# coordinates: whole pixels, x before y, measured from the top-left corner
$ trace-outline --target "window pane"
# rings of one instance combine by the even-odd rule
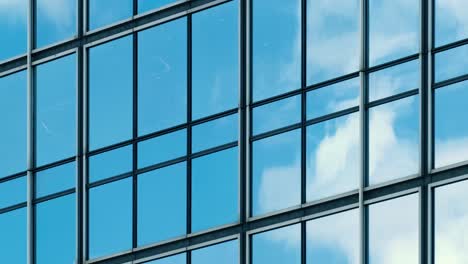
[[[158,137],[143,141],[138,143],[138,168],[142,168],[170,160],[185,156],[186,155],[187,135],[187,130],[183,129],[178,131],[163,135]]]
[[[26,53],[27,47],[27,22],[28,0],[17,0],[5,2],[0,6],[0,35],[3,37],[0,45],[0,61],[6,60],[12,57]],[[0,98],[4,98],[2,95]]]
[[[2,78],[0,78],[0,122],[2,126],[9,128],[0,130],[0,178],[22,171],[26,170],[27,162],[27,149],[26,145],[27,141],[27,106],[26,71],[22,71]]]
[[[259,215],[301,204],[301,171],[300,167],[301,149],[301,139],[300,130],[296,130],[253,142],[252,157],[252,212],[253,216]]]
[[[394,60],[399,58],[417,53],[419,49],[419,0],[396,1],[376,0],[369,0],[369,65],[375,65]]]
[[[177,0],[138,0],[138,13],[142,13],[151,10],[156,9],[167,6],[169,4],[177,2]]]
[[[138,134],[142,135],[177,125],[186,122],[187,112],[187,43],[186,34],[187,26],[185,17],[138,33]]]
[[[281,264],[285,263],[292,264],[301,264],[301,251],[300,247],[301,243],[301,228],[300,224],[293,225],[276,229],[262,233],[253,235],[252,238],[252,264],[262,264],[266,263],[273,264]]]
[[[199,125],[192,127],[192,152],[197,152],[224,144],[233,142],[238,140],[238,115],[234,114],[226,117],[221,118]]]
[[[331,2],[328,0],[307,0],[307,52],[308,56],[307,61],[307,82],[309,85],[353,72],[358,70],[359,66],[360,44],[360,4],[359,0],[338,1]]]
[[[239,217],[239,206],[238,202],[239,182],[239,173],[238,150],[237,147],[197,158],[192,161],[192,231],[195,232],[222,225],[236,222]]]
[[[132,145],[129,145],[97,155],[89,157],[89,181],[90,183],[108,178],[131,171],[133,166],[132,149]]]
[[[359,251],[360,235],[359,210],[351,210],[344,212],[308,221],[306,225],[307,245],[307,264],[324,263],[355,264],[359,263]]]
[[[130,249],[132,246],[132,178],[127,178],[122,180],[93,188],[89,190],[89,258],[91,259]]]
[[[237,107],[238,102],[239,78],[239,54],[238,3],[236,0],[216,7],[194,14],[192,20],[192,89],[192,119],[196,119]]]
[[[359,113],[355,113],[312,125],[307,128],[307,165],[306,169],[307,173],[307,201],[316,200],[359,188],[359,177],[360,173],[359,162],[360,162],[359,155],[360,137],[359,130],[360,124]]]
[[[375,72],[369,73],[369,101],[373,101],[411,90],[416,89],[420,86],[420,69],[419,60],[415,60],[408,62],[391,67]]]
[[[76,57],[74,54],[60,59],[37,66],[36,71],[36,152],[36,165],[39,166],[76,155],[76,78],[77,74]]]
[[[27,181],[26,176],[0,183],[0,209],[18,204],[26,201],[27,197]]]
[[[36,206],[36,253],[35,255],[37,264],[51,264],[74,263],[76,255],[75,238],[76,240],[76,222],[75,195],[72,194],[41,203]]]
[[[37,198],[52,194],[70,189],[75,187],[76,177],[76,162],[72,162],[67,164],[59,166],[36,173],[36,196]]]
[[[191,254],[192,264],[217,264],[221,263],[226,264],[239,264],[239,245],[237,239],[232,241],[226,242],[203,248],[192,251]]]
[[[369,264],[380,263],[396,263],[415,264],[419,263],[419,227],[418,223],[419,219],[418,198],[418,194],[414,194],[371,205],[369,207],[369,257]]]
[[[434,76],[435,82],[440,82],[449,79],[457,77],[468,73],[467,66],[466,58],[468,57],[468,45],[466,45],[455,48],[435,54],[435,59],[434,57],[435,65]]]
[[[174,255],[175,256],[166,257],[149,262],[145,262],[145,264],[185,264],[186,262],[186,257],[187,259],[186,253],[180,253],[182,254]]]
[[[435,0],[435,46],[439,46],[460,40],[468,37],[468,22],[467,17],[465,12],[468,8],[468,2],[464,1],[455,1],[439,0]]]
[[[253,100],[256,101],[267,98],[300,88],[301,68],[301,56],[300,43],[301,29],[300,0],[253,0],[253,48],[252,60],[253,82]]]
[[[88,26],[90,30],[105,26],[131,17],[133,13],[133,0],[124,0],[114,1],[113,4],[109,4],[109,2],[100,0],[88,0],[89,8],[88,6],[89,11]]]
[[[464,181],[436,188],[435,191],[435,203],[434,207],[435,211],[434,241],[435,249],[434,254],[435,260],[435,264],[454,263],[468,263],[468,245],[465,240],[468,236],[468,207],[466,203],[468,196],[468,181]]]
[[[375,107],[371,108],[369,111],[369,184],[375,184],[415,174],[419,171],[419,96],[413,96],[403,99]]]
[[[435,90],[435,128],[435,141],[434,145],[435,149],[435,168],[440,167],[463,161],[468,160],[468,124],[466,121],[466,113],[468,113],[468,81],[465,81],[441,88]]]
[[[41,47],[76,36],[77,5],[76,0],[63,0],[59,1],[41,0],[36,0],[36,47]]]
[[[132,138],[132,87],[133,83],[132,78],[132,37],[128,36],[93,48],[89,49],[89,145],[91,150],[123,141]]]
[[[325,115],[333,113],[353,107],[357,106],[359,105],[360,83],[360,78],[354,78],[349,80],[348,80],[315,90],[313,90],[307,93],[307,119],[313,119]]]
[[[142,174],[138,176],[138,245],[143,245],[161,241],[183,235],[186,233],[186,171],[186,162],[174,165]]]
[[[6,213],[0,214],[0,234],[2,234],[0,237],[0,248],[3,248],[0,252],[0,257],[4,263],[27,264],[27,212],[26,208],[22,208]]]
[[[288,126],[294,124],[301,122],[301,96],[295,96],[271,103],[257,107],[252,110],[253,114],[253,127],[252,131],[253,135],[255,135]]]

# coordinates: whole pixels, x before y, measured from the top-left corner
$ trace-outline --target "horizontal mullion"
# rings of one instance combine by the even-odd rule
[[[290,125],[280,128],[276,129],[250,137],[250,142],[252,142],[260,140],[277,135],[291,131],[297,129],[301,128],[302,126],[301,122],[298,123]]]
[[[35,198],[33,201],[33,204],[36,204],[48,201],[54,199],[58,198],[75,193],[76,192],[76,188],[72,188],[52,194],[44,196],[39,198]]]
[[[442,88],[443,87],[457,83],[462,82],[468,80],[468,74],[465,74],[463,75],[439,82],[435,83],[433,86],[434,89]]]
[[[27,172],[25,171],[17,173],[10,175],[6,176],[2,178],[0,178],[0,184],[4,182],[5,182],[19,178],[24,177],[27,175]]]
[[[432,53],[437,53],[445,51],[451,49],[455,48],[468,44],[468,38],[467,38],[460,40],[447,44],[437,47],[432,49]]]
[[[417,88],[408,91],[380,99],[373,101],[367,104],[367,107],[370,108],[374,107],[388,103],[402,99],[412,96],[417,95],[419,92],[419,88]]]
[[[76,156],[72,156],[74,157],[69,157],[61,160],[55,161],[55,162],[44,165],[39,166],[32,170],[31,171],[35,173],[46,170],[52,168],[62,165],[72,162],[76,160]]]
[[[420,53],[416,53],[416,54],[409,55],[392,61],[381,64],[374,66],[368,68],[365,72],[370,73],[378,71],[398,65],[404,63],[419,59],[420,55]]]
[[[356,107],[353,107],[336,112],[319,117],[311,119],[307,121],[306,122],[306,126],[312,125],[315,124],[329,120],[344,116],[350,114],[354,113],[359,112],[359,106],[354,106]]]
[[[27,207],[27,202],[24,202],[14,205],[3,208],[0,209],[0,215],[4,213],[5,213],[16,210],[18,209]]]
[[[88,189],[96,187],[110,183],[124,179],[131,177],[134,174],[131,172],[127,172],[125,173],[119,174],[111,177],[100,180],[90,183],[86,184]]]

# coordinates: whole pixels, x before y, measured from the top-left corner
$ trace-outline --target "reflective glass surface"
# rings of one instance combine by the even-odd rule
[[[380,263],[396,263],[415,264],[419,263],[419,226],[418,222],[419,216],[419,207],[418,209],[419,200],[417,194],[414,194],[370,205],[369,208],[369,233],[369,250],[368,252],[369,264]]]
[[[62,0],[58,1],[50,0],[36,0],[36,47],[41,47],[76,36],[77,24],[76,26],[77,18],[77,0]]]
[[[65,164],[42,171],[36,173],[36,196],[37,198],[48,195],[67,190],[75,187],[76,177],[76,163],[74,162]]]
[[[142,13],[151,10],[156,9],[169,5],[169,4],[177,2],[179,0],[138,0],[138,13]]]
[[[301,173],[300,164],[301,152],[300,142],[301,144],[300,130],[295,130],[253,142],[252,171],[252,212],[253,216],[259,215],[301,204],[300,203],[301,193]]]
[[[186,262],[186,257],[187,259],[186,253],[180,253],[182,254],[175,255],[168,257],[166,257],[152,261],[148,262],[145,262],[145,264],[185,264]]]
[[[0,78],[0,122],[5,129],[0,129],[0,178],[22,171],[26,170],[27,146],[27,86],[26,71],[22,71],[5,77]]]
[[[436,54],[434,58],[435,63],[434,67],[434,82],[440,82],[449,79],[457,77],[468,73],[467,66],[468,64],[466,60],[468,56],[468,45],[465,45],[445,51]]]
[[[76,155],[76,90],[77,82],[76,77],[77,75],[76,56],[75,54],[36,66],[36,165],[39,166]]]
[[[456,0],[452,1],[442,0],[435,0],[435,26],[434,30],[435,32],[435,46],[439,46],[460,40],[468,37],[468,18],[465,11],[468,10],[468,2],[463,0]]]
[[[238,126],[239,122],[237,113],[236,114],[221,118],[199,125],[192,127],[192,152],[197,152],[224,144],[233,142],[238,140]]]
[[[307,201],[315,200],[338,194],[355,189],[359,189],[359,177],[360,173],[359,164],[360,160],[359,155],[360,138],[359,129],[360,123],[359,112],[348,115],[316,124],[307,127],[307,164],[306,168],[307,176]]]
[[[139,135],[143,135],[180,124],[186,122],[187,112],[187,35],[187,29],[186,18],[182,18],[138,33],[138,131]]]
[[[296,224],[253,235],[252,238],[252,264],[262,264],[266,263],[273,264],[281,264],[285,263],[294,264],[301,264],[301,228],[300,224]]]
[[[161,241],[183,235],[186,233],[186,173],[186,165],[185,162],[138,175],[138,244],[143,245]]]
[[[238,202],[239,192],[239,173],[238,148],[236,147],[197,158],[192,160],[192,231],[195,232],[222,225],[236,222],[239,217],[239,206]]]
[[[2,40],[0,43],[0,61],[6,60],[12,57],[26,53],[27,47],[27,21],[28,0],[17,0],[13,1],[4,1],[0,2],[0,36],[2,36]],[[4,98],[1,95],[0,98]]]
[[[127,178],[122,180],[93,188],[89,189],[89,225],[88,230],[89,238],[89,258],[91,259],[130,249],[132,246],[132,178]]]
[[[105,152],[104,153],[89,157],[89,182],[93,182],[128,172],[132,171],[132,159],[133,161],[132,145],[127,146]]]
[[[300,88],[301,68],[301,50],[300,46],[301,26],[301,0],[253,0],[252,7],[253,24],[252,41],[252,85],[253,101],[257,101]]]
[[[110,5],[108,1],[96,0],[87,0],[89,13],[88,18],[88,26],[89,30],[91,30],[112,24],[117,22],[131,17],[133,13],[133,0],[123,0],[115,1]]]
[[[359,219],[359,211],[356,209],[308,221],[306,224],[307,248],[306,259],[306,264],[325,263],[355,264],[360,263],[359,258],[359,251],[360,235],[359,228],[360,224]]]
[[[18,178],[0,183],[0,209],[18,204],[26,201],[27,197],[27,180],[26,176]]]
[[[419,167],[419,97],[416,95],[369,109],[369,161],[368,165],[369,173],[369,184],[376,184],[414,174],[418,173]]]
[[[237,107],[239,99],[239,56],[238,1],[232,1],[222,5],[194,14],[192,18],[192,119],[196,119]]]
[[[163,135],[158,137],[143,141],[138,143],[138,168],[142,168],[184,156],[186,155],[187,133],[186,129],[185,129]]]
[[[95,149],[123,141],[132,137],[132,87],[133,83],[132,78],[132,37],[128,36],[94,47],[89,50],[89,140],[89,146],[90,150]]]
[[[350,73],[358,70],[359,66],[360,44],[360,4],[359,0],[352,0],[344,1],[336,0],[332,1],[328,0],[307,0],[307,82],[309,85]]]
[[[290,125],[301,122],[301,96],[295,96],[271,103],[257,107],[253,109],[253,126],[252,131],[253,135],[259,134],[284,127]]]
[[[16,210],[1,214],[0,215],[0,248],[3,250],[0,250],[0,257],[4,263],[27,264],[27,208],[22,208]]]
[[[216,264],[220,263],[227,264],[239,264],[239,255],[238,257],[239,247],[237,239],[231,241],[222,243],[210,246],[195,250],[191,252],[191,259],[193,264]]]

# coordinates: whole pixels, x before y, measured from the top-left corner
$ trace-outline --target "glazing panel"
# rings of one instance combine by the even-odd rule
[[[192,127],[192,152],[196,152],[233,142],[238,140],[238,133],[239,129],[238,126],[239,122],[237,113],[229,116],[221,118],[199,125]]]
[[[271,103],[257,107],[252,110],[253,118],[253,126],[252,131],[253,135],[259,134],[284,127],[301,122],[301,96],[295,96]]]
[[[435,46],[440,46],[463,39],[468,37],[468,19],[466,15],[466,10],[468,10],[468,2],[463,0],[459,1],[435,0]]]
[[[42,171],[36,173],[36,198],[42,197],[48,195],[67,190],[75,187],[76,177],[76,163],[73,162],[65,164]]]
[[[252,236],[252,264],[262,264],[266,263],[273,264],[281,264],[285,263],[294,264],[301,264],[301,227],[299,223],[294,225],[288,226],[257,234]]]
[[[131,171],[132,169],[133,160],[132,145],[128,145],[117,149],[108,151],[101,154],[96,155],[89,157],[89,181],[90,183],[108,178]]]
[[[27,45],[28,5],[29,0],[16,0],[14,1],[3,1],[0,5],[0,36],[2,36],[2,40],[0,44],[0,62],[16,56],[26,53]],[[1,95],[0,98],[4,98]]]
[[[160,7],[164,7],[172,3],[178,2],[178,0],[138,0],[138,13],[144,13],[144,12],[152,10],[162,8]]]
[[[58,1],[42,0],[35,0],[36,8],[36,47],[41,47],[49,45],[59,41],[62,41],[76,36],[77,24],[77,4],[76,0],[62,0]]]
[[[468,74],[467,66],[468,66],[466,59],[468,56],[468,45],[466,45],[455,48],[435,54],[434,59],[435,63],[434,76],[434,82],[440,82],[449,79],[461,76],[462,75]]]
[[[178,131],[163,135],[158,137],[143,141],[138,143],[138,168],[142,168],[177,158],[182,157],[186,155],[187,134],[187,130],[183,129]]]
[[[166,257],[149,262],[144,263],[146,264],[185,264],[186,262],[186,257],[187,259],[186,253],[181,253],[181,254],[170,256],[171,257]]]
[[[112,24],[131,17],[133,13],[133,0],[123,0],[115,1],[110,5],[108,1],[96,0],[88,0],[88,8],[89,12],[88,19],[88,24],[89,30],[91,30]]]
[[[23,264],[27,264],[27,208],[22,208],[16,210],[1,214],[0,215],[0,234],[2,234],[0,237],[0,248],[3,248],[0,252],[0,257],[2,260],[2,262],[8,263]]]
[[[237,240],[233,240],[231,241],[222,243],[195,250],[191,252],[191,258],[193,264],[216,264],[220,263],[227,264],[239,264],[239,245]]]
[[[26,176],[18,178],[0,183],[0,209],[11,206],[21,203],[26,202],[27,196],[27,180]]]

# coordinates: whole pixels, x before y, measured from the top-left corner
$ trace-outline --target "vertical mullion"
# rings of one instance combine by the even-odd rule
[[[306,153],[307,149],[306,144],[307,129],[306,125],[307,113],[306,93],[305,90],[307,86],[307,77],[306,79],[307,71],[307,0],[301,0],[301,204],[306,203],[307,199],[307,173],[307,169],[306,165],[307,157]],[[307,245],[306,236],[306,223],[301,221],[301,263],[306,264],[306,249]]]
[[[245,14],[246,26],[245,24],[246,31],[245,36],[246,38],[245,43],[245,47],[246,51],[245,58],[246,67],[245,71],[246,77],[245,84],[246,82],[245,95],[245,111],[246,109],[245,118],[245,138],[244,136],[246,147],[245,151],[246,157],[245,156],[246,168],[245,167],[246,174],[246,220],[252,215],[252,149],[252,144],[250,140],[252,133],[251,134],[252,120],[252,113],[251,109],[252,97],[252,27],[253,23],[252,8],[252,0],[246,0],[245,9],[246,9]]]
[[[192,207],[191,205],[192,187],[191,166],[192,162],[191,156],[192,152],[192,143],[191,145],[192,137],[192,16],[190,13],[187,17],[187,124],[187,140],[186,144],[187,152],[186,176],[187,182],[186,186],[187,190],[186,204],[187,208],[186,217],[186,233],[189,234],[192,232],[191,223]]]
[[[133,179],[132,206],[132,245],[135,249],[138,245],[138,207],[137,209],[138,201],[137,202],[138,194],[138,178],[136,173],[138,168],[137,158],[138,149],[138,145],[136,140],[138,136],[138,75],[138,33],[133,33],[133,45],[132,49],[133,53],[133,93],[133,132],[132,162],[132,171],[133,169],[132,178]]]
[[[88,93],[89,85],[88,73],[89,69],[89,53],[87,47],[82,47],[83,57],[83,63],[82,67],[83,77],[83,123],[82,132],[83,140],[82,138],[83,156],[83,173],[82,177],[83,189],[82,187],[83,192],[82,196],[83,202],[82,218],[83,230],[82,232],[83,236],[82,240],[83,246],[82,257],[84,261],[88,259],[89,253],[89,216],[88,218],[89,213],[88,184],[89,166],[88,162],[89,156],[89,143],[88,145],[89,133],[88,129],[89,127],[89,110],[88,106],[89,100],[89,91]]]

